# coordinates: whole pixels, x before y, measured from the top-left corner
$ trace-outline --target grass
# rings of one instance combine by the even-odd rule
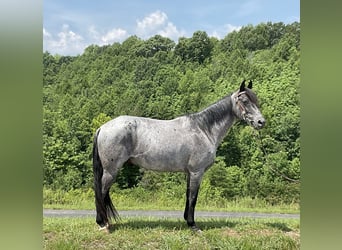
[[[118,211],[123,210],[183,210],[185,203],[185,192],[181,188],[179,192],[173,190],[169,190],[165,192],[155,192],[146,190],[139,188],[122,190],[114,189],[112,187],[111,196]],[[196,209],[198,211],[226,211],[249,212],[282,213],[299,213],[299,203],[294,203],[290,204],[280,203],[273,205],[262,199],[246,197],[240,198],[233,200],[227,200],[217,196],[213,197],[209,197],[204,193],[200,192],[198,198]],[[43,208],[60,209],[95,209],[94,202],[94,194],[91,189],[81,190],[82,189],[68,191],[43,189]]]
[[[299,219],[255,219],[249,218],[231,219],[209,219],[199,218],[197,222],[199,227],[203,230],[202,234],[195,233],[188,229],[184,220],[177,219],[162,219],[146,217],[123,217],[121,222],[115,225],[113,231],[109,234],[99,231],[94,218],[59,218],[43,217],[43,229],[44,249],[159,249],[273,249],[300,249],[300,240]],[[123,190],[113,188],[111,196],[119,212],[123,210],[183,210],[184,204],[184,196],[183,189],[167,190],[161,193],[149,191],[139,188]],[[214,196],[209,197],[206,193],[200,193],[196,210],[217,211],[264,212],[299,213],[299,204],[282,204],[272,205],[261,199],[241,198],[231,201]],[[44,208],[77,209],[94,209],[94,195],[92,189],[64,191],[43,189]]]
[[[43,223],[43,227],[44,249],[157,249],[247,249],[300,249],[300,241],[299,220],[295,219],[252,219],[248,218],[234,219],[198,219],[198,226],[202,228],[203,234],[195,233],[188,229],[184,221],[177,219],[160,219],[143,217],[139,218],[136,217],[132,218],[122,218],[121,222],[115,225],[115,229],[109,234],[99,231],[93,218],[44,218]]]

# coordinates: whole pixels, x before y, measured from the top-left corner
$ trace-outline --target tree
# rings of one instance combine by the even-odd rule
[[[137,50],[137,55],[140,56],[146,57],[150,57],[154,56],[157,52],[163,51],[166,52],[170,52],[175,46],[175,42],[168,38],[160,36],[161,35],[155,35],[143,43],[141,45]]]
[[[206,32],[202,31],[196,31],[195,33],[194,31],[192,38],[180,38],[175,48],[175,55],[179,56],[181,57],[183,61],[197,62],[201,64],[207,59],[211,57],[212,50],[214,46],[212,41],[208,36]]]

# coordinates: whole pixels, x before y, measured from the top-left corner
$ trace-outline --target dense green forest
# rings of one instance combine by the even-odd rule
[[[103,123],[120,115],[132,115],[163,119],[171,119],[181,115],[199,111],[224,96],[236,90],[243,79],[252,80],[254,84],[253,88],[259,97],[262,112],[267,121],[266,127],[258,135],[255,130],[241,122],[233,126],[218,149],[216,162],[207,173],[203,185],[209,193],[233,200],[238,197],[258,197],[274,203],[281,202],[299,202],[299,182],[288,180],[284,176],[298,181],[300,177],[300,114],[299,101],[300,24],[296,22],[289,24],[268,22],[254,26],[248,25],[228,34],[222,39],[210,38],[205,31],[197,31],[189,38],[179,38],[178,43],[157,34],[146,41],[136,36],[131,36],[123,42],[104,46],[92,45],[86,48],[82,54],[77,56],[52,55],[48,52],[43,53],[43,134],[44,188],[67,190],[92,187],[92,161],[91,156],[94,131]],[[183,185],[185,194],[185,176],[181,173],[156,173],[125,165],[117,179],[117,188],[124,189],[140,187],[150,190],[157,190],[169,187]]]

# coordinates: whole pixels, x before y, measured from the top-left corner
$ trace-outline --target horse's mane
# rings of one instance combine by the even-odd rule
[[[216,124],[220,123],[228,116],[234,117],[232,106],[233,106],[231,98],[231,93],[218,101],[199,112],[187,115],[191,120],[197,123],[202,130],[211,132],[211,128]],[[250,88],[245,88],[244,92],[250,100],[250,101],[254,103],[259,107],[258,100],[256,95]]]
[[[196,122],[201,129],[207,131],[211,132],[211,129],[215,124],[220,123],[230,114],[233,116],[232,108],[231,95],[232,94],[230,94],[201,111],[199,112],[187,115],[192,121]]]

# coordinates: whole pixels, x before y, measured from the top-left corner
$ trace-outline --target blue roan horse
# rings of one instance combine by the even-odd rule
[[[118,214],[109,196],[109,190],[123,164],[128,161],[133,164],[147,169],[159,171],[176,171],[185,172],[187,176],[186,203],[184,217],[189,227],[196,231],[199,230],[194,219],[194,212],[201,180],[206,170],[213,164],[218,146],[229,129],[236,120],[243,120],[256,129],[260,129],[265,125],[265,120],[260,112],[257,97],[252,90],[252,81],[246,88],[244,80],[239,89],[203,110],[197,113],[181,116],[172,120],[160,120],[130,116],[120,116],[104,124],[96,131],[93,149],[93,165],[96,208],[96,221],[100,228],[108,230],[111,217],[117,220]]]

